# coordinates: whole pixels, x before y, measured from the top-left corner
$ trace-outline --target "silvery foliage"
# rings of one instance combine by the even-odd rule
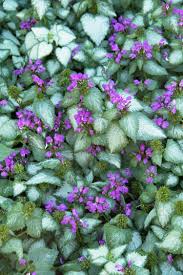
[[[171,121],[168,129],[164,130],[154,123],[149,98],[155,98],[156,94],[161,93],[162,85],[171,80],[179,81],[183,71],[183,63],[182,40],[176,37],[182,35],[176,15],[162,16],[162,3],[158,0],[101,0],[81,0],[77,1],[67,0],[19,0],[0,0],[0,21],[1,25],[0,38],[0,99],[7,99],[9,104],[0,107],[0,161],[4,160],[9,154],[18,150],[27,139],[31,154],[22,178],[18,175],[7,178],[0,177],[0,273],[5,274],[29,274],[34,271],[39,275],[52,275],[56,274],[75,275],[99,274],[104,275],[114,274],[165,275],[178,275],[183,273],[183,181],[183,142],[182,118],[177,121]],[[102,215],[86,212],[77,203],[73,206],[79,211],[81,219],[87,223],[88,227],[80,229],[79,234],[73,235],[69,227],[62,226],[54,216],[46,212],[43,206],[47,200],[56,200],[60,203],[65,203],[69,193],[75,185],[79,187],[85,185],[89,187],[92,195],[101,195],[101,189],[106,183],[106,172],[98,164],[103,164],[108,171],[123,171],[127,167],[131,168],[134,177],[129,181],[130,197],[132,204],[132,216],[128,219],[126,228],[120,228],[117,221],[122,209]],[[157,50],[152,60],[143,61],[138,58],[132,62],[128,60],[120,65],[107,58],[108,46],[107,40],[111,31],[110,19],[120,15],[130,18],[140,29],[138,37],[127,33],[121,46],[129,51],[134,41],[147,39],[150,45],[157,46],[162,38],[166,39],[169,57],[165,61]],[[54,127],[56,105],[60,102],[63,116],[70,119],[72,127],[65,135],[64,159],[72,165],[67,169],[63,169],[57,158],[45,159],[45,147],[44,140],[46,129],[40,135],[30,131],[24,133],[18,129],[15,113],[21,107],[31,110],[49,127]],[[74,132],[77,126],[74,116],[77,111],[80,95],[78,91],[67,94],[66,87],[62,86],[62,73],[68,68],[73,72],[86,72],[95,85],[84,97],[82,104],[93,113],[95,136]],[[8,94],[10,86],[16,86],[16,78],[12,71],[27,64],[29,59],[42,59],[47,69],[45,76],[53,79],[53,85],[47,88],[43,98],[37,98],[37,91],[28,76],[24,77],[19,101]],[[102,87],[109,79],[114,79],[122,93],[125,88],[131,89],[134,95],[128,113],[124,116],[118,113],[114,105],[110,103]],[[133,154],[142,142],[154,145],[152,163],[158,167],[158,174],[150,186],[145,182],[144,165],[138,166]],[[133,83],[134,78],[151,79],[152,84],[146,89],[142,90],[139,99],[135,95],[138,89]],[[22,31],[19,26],[20,22],[32,17],[37,19],[37,24],[28,31]],[[92,144],[100,145],[106,148],[95,158],[84,150]],[[127,267],[129,260],[134,273],[126,273],[115,268],[117,264]],[[182,94],[177,97],[177,108],[182,116]],[[26,271],[18,262],[24,257],[28,263]],[[90,265],[84,265],[77,259],[83,255]],[[28,217],[26,206],[34,205],[34,209]],[[105,244],[99,246],[97,241],[100,235],[105,240]],[[3,240],[3,226],[6,226],[8,238]],[[183,8],[181,0],[174,1],[176,7]],[[169,263],[166,257],[171,254],[174,262]],[[80,50],[73,56],[73,50],[79,45]],[[158,33],[157,28],[163,27],[163,33]],[[161,151],[156,145],[161,143]]]

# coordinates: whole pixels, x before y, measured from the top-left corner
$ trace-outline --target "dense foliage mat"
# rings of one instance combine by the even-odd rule
[[[17,275],[21,274],[34,275],[121,275],[179,275],[183,274],[183,95],[183,0],[78,0],[0,0],[0,207],[0,275]]]

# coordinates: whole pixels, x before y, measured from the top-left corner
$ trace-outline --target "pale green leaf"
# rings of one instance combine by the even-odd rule
[[[54,127],[55,114],[54,110],[54,106],[50,100],[48,99],[44,99],[42,100],[38,100],[34,102],[33,107],[34,111],[36,114],[44,123],[52,128]]]

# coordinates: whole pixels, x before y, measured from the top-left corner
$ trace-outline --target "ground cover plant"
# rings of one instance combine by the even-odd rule
[[[183,0],[77,0],[0,0],[0,196],[0,275],[128,275],[183,275],[183,82]]]

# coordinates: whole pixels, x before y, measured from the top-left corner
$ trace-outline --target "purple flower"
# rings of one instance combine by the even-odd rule
[[[154,119],[155,123],[160,127],[163,129],[164,129],[168,128],[169,124],[169,123],[166,119],[165,121],[162,117],[158,117]]]
[[[8,103],[9,102],[5,99],[1,99],[3,100],[0,100],[0,107],[6,106]]]
[[[61,221],[60,223],[63,225],[69,225],[71,226],[71,230],[74,235],[77,232],[78,226],[79,225],[83,227],[85,227],[85,224],[80,220],[79,215],[76,209],[73,208],[72,211],[73,212],[69,215],[65,215]]]
[[[70,75],[70,79],[71,83],[67,88],[67,91],[71,92],[76,88],[78,88],[78,84],[81,84],[85,82],[83,81],[87,81],[88,85],[88,88],[92,88],[94,86],[92,82],[90,80],[89,82],[88,76],[87,74],[77,73],[73,73]]]
[[[157,174],[157,167],[153,165],[151,165],[151,167],[150,165],[146,171],[147,179],[146,177],[146,182],[150,184],[153,183],[154,178]]]
[[[131,59],[135,59],[140,55],[144,56],[148,59],[151,59],[152,57],[152,46],[150,45],[149,44],[147,40],[143,41],[145,42],[136,41],[132,47],[131,50],[130,57]]]
[[[124,272],[125,270],[125,268],[120,264],[116,264],[115,267],[118,272]]]
[[[89,197],[87,202],[86,205],[86,209],[87,209],[92,213],[100,213],[98,214],[104,213],[109,210],[110,206],[106,199],[103,197]]]
[[[25,157],[29,155],[30,154],[30,150],[26,148],[22,148],[21,150],[20,148],[20,153],[21,157]]]
[[[46,211],[49,213],[51,213],[56,209],[56,205],[55,201],[51,200],[50,200],[46,202],[44,206]]]
[[[99,239],[101,240],[98,240],[99,245],[105,245],[105,240],[103,239]]]
[[[144,82],[144,84],[145,86],[149,86],[151,83],[151,79],[146,79]]]
[[[76,130],[78,132],[80,132],[84,130],[85,126],[87,126],[91,125],[94,121],[93,116],[92,118],[92,113],[86,109],[84,108],[80,108],[77,113],[76,113],[74,117],[78,126]]]
[[[64,124],[66,130],[73,128],[72,127],[72,126],[69,119],[65,119]]]
[[[21,266],[25,266],[27,264],[27,260],[23,258],[22,257],[19,261],[19,263]]]
[[[86,200],[86,194],[89,192],[89,188],[87,187],[79,187],[79,189],[76,185],[73,189],[73,191],[69,193],[67,197],[67,201],[70,203],[77,202],[81,203],[80,204],[85,202]]]
[[[135,154],[136,158],[137,161],[140,162],[144,162],[142,163],[147,164],[148,160],[152,157],[152,153],[153,151],[150,147],[146,147],[145,144],[141,144],[139,147],[139,152]]]
[[[43,79],[42,79],[38,76],[34,74],[33,73],[32,78],[33,80],[35,84],[36,84],[40,87],[43,87],[45,83]]]
[[[61,204],[56,207],[57,210],[62,212],[67,210],[67,206],[65,204]]]
[[[172,254],[168,254],[167,256],[167,260],[170,265],[173,263],[173,258]]]
[[[136,79],[133,81],[136,86],[140,85],[141,83],[141,81],[137,79]]]
[[[121,195],[124,194],[128,193],[128,187],[125,185],[128,183],[128,179],[121,177],[121,176],[119,172],[110,172],[107,174],[108,180],[108,184],[103,187],[102,190],[102,194],[106,195],[107,194],[113,199],[119,201],[121,200]]]
[[[29,19],[25,21],[22,21],[20,24],[20,28],[23,30],[29,30],[38,22],[33,18],[31,19]]]
[[[152,110],[155,112],[160,110],[165,109],[174,114],[176,113],[176,101],[173,99],[172,98],[175,88],[176,87],[174,83],[170,84],[171,85],[166,86],[167,91],[163,93],[163,95],[157,97],[155,103],[154,101],[151,105]]]
[[[103,147],[99,145],[92,144],[92,145],[87,148],[86,147],[86,152],[90,153],[92,156],[96,157],[98,153],[100,153],[103,149]]]
[[[43,132],[42,131],[43,124],[41,120],[31,111],[24,109],[25,110],[20,110],[17,112],[16,113],[17,119],[18,117],[17,125],[20,130],[24,130],[22,129],[27,128],[31,130],[35,130],[39,133]]]
[[[116,85],[113,80],[110,80],[109,82],[102,85],[104,90],[109,97],[111,102],[111,103],[115,104],[118,110],[123,111],[127,111],[131,102],[131,96],[128,96],[126,97],[122,95],[117,92],[115,87]]]
[[[126,216],[129,217],[131,216],[132,212],[132,207],[131,203],[127,203],[125,206],[125,207],[124,211]]]

